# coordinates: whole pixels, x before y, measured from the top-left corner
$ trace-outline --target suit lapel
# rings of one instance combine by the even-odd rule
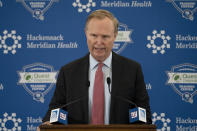
[[[121,69],[121,65],[119,61],[118,57],[113,51],[112,53],[112,84],[111,99],[110,114],[110,124],[115,123],[115,118],[114,120],[115,116],[116,113],[114,112],[115,104],[116,99],[113,97],[117,95],[118,90],[120,86],[119,82],[120,80]]]
[[[75,107],[76,108],[71,108],[70,111],[75,121],[73,122],[76,123],[80,123],[84,122],[84,124],[87,124],[89,119],[88,118],[88,99],[89,77],[88,79],[89,71],[89,54],[82,58],[81,58],[77,64],[77,68],[74,68],[72,72],[71,77],[70,76],[71,81],[70,86],[71,84],[72,89],[69,93],[69,101],[74,101],[72,100],[80,99],[80,101],[74,104],[71,105]],[[78,120],[76,119],[79,118]]]
[[[84,85],[81,93],[83,93],[85,97],[86,96],[87,96],[85,100],[81,102],[84,102],[82,103],[83,107],[83,112],[81,112],[85,114],[84,115],[85,119],[84,117],[86,123],[88,123],[89,119],[88,114],[89,110],[88,109],[88,100],[89,96],[88,98],[89,94],[88,96],[89,84],[89,55],[90,54],[86,55],[84,60],[81,66],[82,70],[81,68],[82,71],[81,74],[78,75],[81,76],[82,82],[85,82],[81,84]],[[86,74],[85,77],[80,75],[82,74]]]

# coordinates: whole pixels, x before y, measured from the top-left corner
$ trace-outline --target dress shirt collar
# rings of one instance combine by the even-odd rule
[[[90,60],[90,70],[92,70],[96,67],[99,62],[90,54],[89,58]],[[105,66],[108,66],[106,67],[111,68],[112,58],[112,52],[111,52],[108,58],[103,62]]]

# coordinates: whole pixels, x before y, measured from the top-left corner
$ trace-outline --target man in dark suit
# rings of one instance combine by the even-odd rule
[[[121,56],[111,51],[118,32],[118,22],[116,18],[109,12],[105,10],[96,10],[88,16],[86,23],[85,32],[87,39],[88,48],[90,53],[83,57],[62,67],[57,80],[56,87],[54,94],[50,103],[48,111],[42,121],[48,123],[50,116],[50,112],[52,109],[60,107],[67,104],[69,104],[63,108],[68,112],[68,123],[77,124],[85,124],[92,123],[92,110],[94,101],[93,99],[95,82],[96,76],[95,76],[97,68],[99,63],[103,63],[102,69],[103,75],[102,79],[104,83],[104,120],[103,124],[129,124],[129,109],[133,108],[137,105],[138,106],[146,109],[147,117],[147,123],[150,124],[152,123],[151,118],[151,113],[149,103],[149,97],[147,92],[145,86],[143,75],[140,64],[134,61]]]

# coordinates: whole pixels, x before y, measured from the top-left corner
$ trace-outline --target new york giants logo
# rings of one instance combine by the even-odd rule
[[[131,112],[130,116],[131,114],[131,118],[136,118],[137,116],[137,111],[133,111],[135,112]]]
[[[65,120],[66,120],[66,114],[65,114],[61,112],[60,113],[60,119]]]

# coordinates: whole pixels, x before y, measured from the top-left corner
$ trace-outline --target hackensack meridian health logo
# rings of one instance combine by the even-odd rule
[[[194,20],[194,14],[197,10],[197,0],[165,0],[168,2],[172,3],[172,4],[177,10],[178,11],[181,13],[183,18],[188,19],[192,21]]]
[[[157,131],[170,131],[170,126],[168,125],[171,121],[168,117],[167,119],[165,113],[160,113],[160,115],[159,115],[155,112],[151,115],[153,116],[152,121],[154,125],[155,123],[157,126]],[[162,123],[162,127],[161,124],[157,124],[158,123]]]
[[[119,54],[120,53],[125,49],[128,44],[129,43],[133,43],[133,42],[130,35],[132,34],[133,30],[127,28],[129,27],[125,24],[120,23],[118,29],[118,34],[114,43],[113,50],[115,52]]]
[[[177,94],[181,96],[183,101],[188,102],[192,104],[193,104],[193,95],[194,97],[197,93],[197,65],[194,65],[189,63],[185,63],[183,64],[172,66],[171,71],[167,71],[168,79],[167,84],[171,85],[171,86]]]
[[[21,2],[24,7],[30,12],[32,13],[33,17],[39,20],[44,20],[44,13],[51,7],[54,2],[58,2],[60,0],[16,0],[16,2]]]
[[[22,121],[20,118],[16,118],[16,113],[12,113],[11,117],[10,115],[9,117],[8,113],[5,113],[3,114],[4,118],[2,119],[0,119],[0,131],[21,131],[22,128],[21,127],[20,125],[19,127],[19,123],[23,122]]]
[[[55,71],[54,70],[52,66],[40,63],[36,63],[28,65],[27,65],[23,67],[22,71],[18,71],[18,74],[20,78],[18,84],[23,86],[24,88],[29,94],[33,96],[33,100],[43,103],[44,103],[44,97],[52,88],[56,82],[56,78],[57,72]]]
[[[167,51],[165,51],[166,48],[170,48],[170,43],[167,42],[171,39],[171,37],[167,35],[166,37],[165,32],[166,31],[162,30],[159,32],[157,30],[153,30],[152,34],[153,34],[152,36],[148,35],[147,38],[147,39],[150,43],[147,44],[147,48],[152,48],[152,52],[153,54],[157,54],[158,52],[162,54],[163,54]]]
[[[19,35],[16,35],[16,31],[14,30],[10,31],[12,32],[10,33],[6,30],[4,30],[3,33],[3,35],[0,35],[0,49],[3,49],[3,53],[6,54],[8,54],[10,52],[13,54],[17,53],[16,52],[16,48],[20,48],[22,47],[20,43],[18,42],[23,38]]]
[[[95,7],[96,6],[96,2],[95,2],[92,0],[85,0],[85,1],[89,1],[85,3],[87,4],[83,4],[79,1],[81,0],[75,0],[76,1],[72,3],[73,7],[78,7],[78,12],[80,13],[84,11],[85,10],[88,14],[91,10],[91,7]],[[84,0],[82,0],[83,2]]]

